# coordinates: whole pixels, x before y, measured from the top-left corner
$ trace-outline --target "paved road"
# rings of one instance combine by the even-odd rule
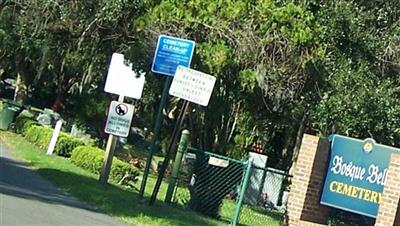
[[[38,175],[30,168],[12,158],[9,150],[0,142],[0,226],[17,225],[38,225],[43,226],[48,225],[57,226],[66,225],[93,226],[102,225],[106,226],[123,225],[116,220],[104,214],[97,212],[92,208],[80,202],[53,185],[48,181]]]

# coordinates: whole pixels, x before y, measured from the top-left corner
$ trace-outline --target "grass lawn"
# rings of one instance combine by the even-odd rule
[[[29,143],[18,135],[7,132],[0,132],[0,137],[8,146],[16,157],[25,161],[29,165],[36,169],[38,173],[51,181],[56,185],[83,201],[96,207],[100,210],[125,222],[135,225],[180,225],[184,226],[189,225],[208,225],[212,226],[217,225],[226,225],[225,223],[215,220],[200,216],[194,212],[173,208],[159,201],[154,206],[150,207],[146,204],[141,204],[138,192],[131,188],[127,188],[123,186],[111,185],[104,187],[98,183],[98,176],[87,172],[69,162],[69,160],[61,157],[53,156],[47,156],[44,152]],[[159,197],[163,200],[166,188],[164,184]],[[151,177],[149,183],[154,184],[155,177]],[[147,194],[152,189],[148,189]]]
[[[211,226],[228,225],[233,213],[235,207],[235,203],[231,201],[224,201],[223,205],[220,212],[225,221],[220,221],[204,217],[192,211],[179,208],[173,208],[169,205],[163,203],[167,186],[167,183],[162,183],[158,197],[158,202],[150,208],[147,203],[142,203],[138,194],[138,190],[140,186],[140,181],[136,183],[135,189],[130,188],[113,184],[103,187],[98,182],[98,176],[88,172],[70,163],[69,159],[56,156],[47,156],[44,151],[29,143],[22,137],[13,133],[0,131],[0,139],[4,141],[12,151],[12,154],[17,158],[23,160],[37,171],[41,175],[53,182],[53,183],[79,199],[97,208],[102,211],[123,221],[135,225],[192,225]],[[271,214],[253,210],[249,207],[243,206],[240,223],[247,225],[266,225],[270,226],[281,225],[280,215]],[[156,177],[150,174],[145,195],[149,197],[156,180]]]

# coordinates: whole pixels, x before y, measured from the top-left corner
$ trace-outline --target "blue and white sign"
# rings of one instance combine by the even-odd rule
[[[194,41],[177,38],[163,35],[160,35],[158,41],[156,50],[152,66],[152,72],[172,76],[174,76],[178,66],[190,67],[190,64],[192,57],[195,45]]]
[[[375,218],[377,214],[387,176],[391,153],[396,152],[400,153],[400,149],[378,144],[372,139],[361,140],[338,135],[334,135],[330,137],[331,143],[331,150],[329,166],[326,177],[321,199],[321,204]]]

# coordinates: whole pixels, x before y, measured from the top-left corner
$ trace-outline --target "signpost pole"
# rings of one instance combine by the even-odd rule
[[[189,142],[189,138],[190,132],[186,129],[182,131],[182,133],[181,138],[178,147],[177,153],[174,161],[171,175],[169,184],[168,189],[166,193],[165,202],[167,203],[171,203],[174,190],[178,179],[180,167],[184,153],[185,153]]]
[[[158,110],[155,122],[154,131],[154,132],[151,143],[150,148],[149,156],[148,156],[143,176],[139,193],[139,194],[143,199],[145,189],[150,168],[153,156],[156,151],[156,147],[157,139],[158,141],[160,135],[161,125],[163,117],[163,110],[165,107],[168,95],[168,91],[172,80],[172,76],[167,76],[166,80],[165,80],[162,94],[161,99]]]
[[[166,75],[168,76],[164,84],[164,87],[154,129],[154,134],[152,139],[150,151],[149,156],[147,160],[145,170],[143,176],[140,190],[139,194],[143,199],[146,184],[149,172],[156,146],[156,144],[160,134],[160,128],[162,120],[162,115],[166,100],[168,96],[169,87],[173,78],[169,76],[175,76],[177,67],[182,66],[189,67],[192,58],[195,45],[195,41],[188,40],[162,35],[160,35],[158,39],[155,53],[152,66],[151,71],[155,73]]]
[[[106,185],[107,184],[110,172],[112,161],[117,141],[117,136],[115,136],[111,134],[109,134],[108,140],[105,153],[104,159],[103,163],[99,180],[102,185]],[[118,99],[119,102],[124,102],[124,96],[120,95]]]
[[[179,115],[172,134],[172,138],[170,143],[164,160],[158,177],[155,186],[150,200],[149,205],[153,205],[156,199],[163,178],[173,151],[175,149],[177,140],[178,139],[179,131],[183,123],[186,113],[187,110],[189,106],[190,102],[185,100],[182,106],[182,108]]]

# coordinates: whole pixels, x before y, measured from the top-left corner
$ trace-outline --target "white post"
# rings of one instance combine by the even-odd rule
[[[60,120],[58,120],[54,129],[52,137],[48,147],[48,149],[46,153],[48,155],[52,155],[53,152],[59,135],[61,130],[62,125],[62,121]]]

